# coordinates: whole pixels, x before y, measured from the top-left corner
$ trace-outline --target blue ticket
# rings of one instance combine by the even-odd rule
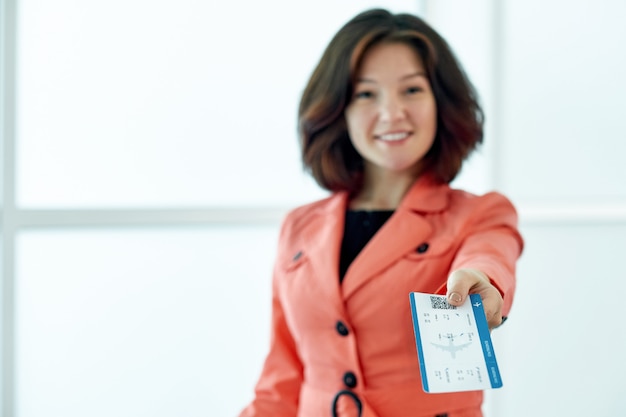
[[[454,392],[498,388],[503,386],[480,294],[471,294],[462,306],[453,306],[448,303],[446,296],[413,292],[409,295],[416,343],[423,388],[425,392],[432,393]]]

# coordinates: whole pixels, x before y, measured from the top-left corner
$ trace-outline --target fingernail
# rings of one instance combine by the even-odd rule
[[[457,303],[461,302],[462,298],[460,294],[454,292],[449,295],[449,299],[454,302]]]

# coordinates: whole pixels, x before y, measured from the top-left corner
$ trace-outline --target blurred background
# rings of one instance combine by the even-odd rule
[[[507,194],[518,207],[526,248],[519,264],[517,297],[507,324],[492,333],[505,387],[486,393],[485,417],[570,416],[626,416],[626,347],[624,254],[626,247],[626,144],[625,121],[626,73],[626,2],[619,0],[346,0],[286,1],[111,0],[104,2],[77,0],[0,0],[1,248],[1,417],[98,417],[235,416],[250,400],[269,343],[270,277],[280,221],[287,209],[326,195],[301,171],[296,134],[296,111],[300,93],[324,47],[342,24],[361,10],[377,6],[420,14],[447,38],[478,89],[487,117],[486,144],[466,165],[455,185],[479,193],[495,189]]]

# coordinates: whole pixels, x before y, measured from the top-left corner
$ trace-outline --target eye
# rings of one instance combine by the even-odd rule
[[[355,93],[354,98],[355,99],[367,99],[372,98],[374,97],[374,93],[372,91],[366,90],[362,90],[364,91],[359,91]]]
[[[408,94],[414,94],[425,91],[423,90],[425,89],[419,86],[418,86],[407,87],[406,92]]]

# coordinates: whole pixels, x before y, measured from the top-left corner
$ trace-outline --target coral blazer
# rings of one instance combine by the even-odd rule
[[[457,268],[474,268],[484,272],[504,296],[503,314],[507,315],[511,307],[515,288],[515,264],[522,251],[523,241],[517,229],[517,214],[509,200],[497,192],[478,196],[421,178],[415,182],[394,213],[350,265],[341,284],[339,278],[339,256],[348,201],[347,193],[336,193],[325,199],[293,210],[286,217],[281,230],[273,278],[272,331],[270,348],[257,384],[253,401],[241,412],[240,417],[332,417],[331,405],[336,394],[344,389],[354,393],[362,403],[362,417],[481,416],[482,391],[441,394],[431,394],[423,392],[408,295],[413,291],[445,294],[448,274]],[[337,416],[357,416],[355,402],[344,394],[337,402]]]

